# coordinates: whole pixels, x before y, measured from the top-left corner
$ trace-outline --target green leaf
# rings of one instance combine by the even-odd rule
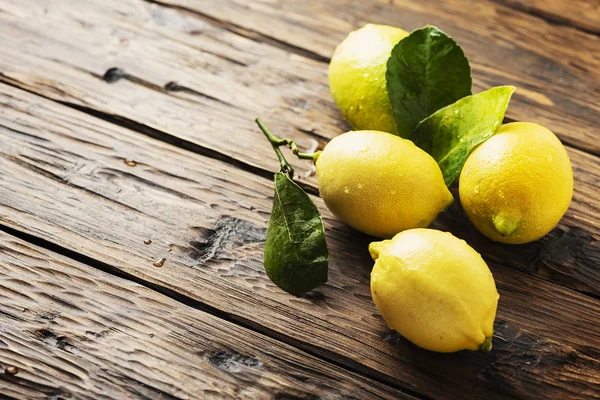
[[[408,138],[418,123],[439,109],[471,94],[471,70],[468,61],[459,45],[450,37],[436,27],[427,26],[414,31],[395,46],[387,63],[386,79],[389,99],[392,107],[398,133],[400,137]]]
[[[510,99],[515,90],[514,86],[500,86],[459,100],[455,103],[441,109],[422,121],[415,129],[410,138],[416,145],[431,155],[438,163],[443,174],[445,182],[449,187],[458,177],[465,162],[472,149],[496,133],[502,122]]]
[[[328,251],[326,243],[323,223],[318,210],[304,191],[284,173],[278,171],[275,175],[275,191],[273,207],[267,231],[264,255],[265,268],[269,277],[281,288],[291,294],[299,296],[327,282],[328,266]]]

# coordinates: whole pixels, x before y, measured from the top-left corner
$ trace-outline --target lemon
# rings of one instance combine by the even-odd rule
[[[394,46],[409,33],[399,28],[383,25],[368,24],[363,27],[351,33],[336,49],[329,65],[329,82],[331,91],[335,101],[344,117],[356,131],[366,129],[388,132],[396,134],[396,128],[386,86],[386,77],[387,61]]]
[[[356,229],[374,236],[388,238],[403,230],[428,226],[440,212],[449,207],[454,198],[446,186],[440,169],[433,158],[410,141],[388,133],[375,131],[350,131],[335,138],[328,143],[316,160],[316,165],[320,194],[328,208],[340,219]]]
[[[490,350],[495,316],[499,297],[491,272],[479,254],[463,241],[449,233],[428,229],[411,229],[398,234],[392,239],[370,244],[369,250],[375,262],[371,275],[371,291],[374,302],[389,326],[416,345],[429,350],[441,352],[452,352],[462,350]]]
[[[495,241],[512,244],[521,244],[536,240],[544,236],[556,226],[569,207],[573,191],[573,179],[571,163],[564,147],[556,136],[549,129],[534,123],[518,122],[502,125],[496,134],[476,148],[468,158],[460,175],[459,188],[460,200],[468,217],[481,233]]]

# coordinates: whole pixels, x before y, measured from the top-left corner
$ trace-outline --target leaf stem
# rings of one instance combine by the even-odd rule
[[[292,140],[288,139],[284,139],[289,143],[286,143],[292,151],[294,155],[296,155],[299,159],[303,159],[316,161],[316,159],[320,153],[320,151],[315,153],[301,153],[296,143]]]
[[[288,139],[283,139],[273,135],[258,116],[255,120],[261,130],[265,135],[271,144],[280,161],[281,171],[288,174],[293,180],[293,169],[287,161],[278,147],[287,146],[292,150],[292,153],[300,159],[309,160],[315,162],[321,152],[320,151],[313,153],[301,153],[295,141]]]
[[[257,124],[263,133],[267,138],[271,144],[279,160],[280,164],[280,171],[287,174],[293,180],[294,171],[291,165],[287,161],[284,156],[279,147],[288,144],[288,140],[279,138],[273,135],[258,116],[255,120]]]

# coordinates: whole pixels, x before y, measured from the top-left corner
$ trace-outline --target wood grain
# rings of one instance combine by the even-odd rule
[[[352,398],[413,398],[401,392],[344,370],[282,343],[178,302],[138,284],[119,278],[0,232],[0,311],[2,323],[0,330],[0,366],[17,366],[17,375],[0,374],[0,394],[18,398],[137,399],[217,399]]]
[[[48,0],[38,1],[26,0],[21,3],[0,1],[0,34],[7,39],[0,57],[0,79],[57,100],[92,109],[117,118],[123,123],[131,121],[151,134],[153,129],[167,132],[186,142],[180,145],[200,147],[199,151],[270,170],[276,169],[277,164],[262,140],[252,140],[256,131],[253,119],[258,115],[273,121],[269,126],[280,135],[295,138],[304,150],[327,141],[317,135],[301,132],[316,129],[332,137],[346,129],[329,97],[326,69],[322,64],[243,37],[196,18],[138,0],[70,2],[71,8],[60,6],[61,1]],[[179,26],[186,26],[193,34],[176,32]],[[85,24],[78,18],[83,12],[86,16]]]
[[[54,0],[4,4],[0,2],[10,14],[0,28],[10,38],[0,55],[0,79],[59,101],[65,102],[112,121],[130,126],[140,132],[267,176],[278,167],[271,150],[252,122],[256,115],[261,114],[276,134],[296,139],[304,150],[325,144],[328,138],[341,132],[344,125],[329,97],[325,65],[277,49],[270,45],[230,32],[216,22],[207,22],[197,17],[138,0],[96,2],[81,0],[70,8],[58,7]],[[482,238],[465,219],[457,203],[452,211],[442,216],[438,228],[449,229],[477,244],[476,249],[494,260],[503,260],[509,252],[516,268],[585,293],[600,295],[600,273],[595,266],[598,259],[597,245],[600,233],[597,222],[600,195],[597,190],[600,168],[597,158],[571,148],[570,153],[576,173],[575,197],[569,213],[558,230],[535,244],[507,249]],[[574,247],[563,238],[578,229],[584,231]],[[303,180],[304,185],[316,193],[315,176]],[[309,163],[295,162],[296,169],[306,176]],[[85,6],[86,24],[78,22],[81,8]],[[169,92],[162,89],[169,82],[179,82],[180,86],[170,85]],[[564,255],[559,258],[553,249],[558,245]],[[97,32],[107,33],[113,40],[106,40]],[[234,64],[231,60],[241,60],[243,65]],[[116,65],[123,69],[109,68]]]
[[[151,284],[158,290],[171,291],[212,307],[239,323],[413,393],[443,399],[461,397],[466,391],[479,398],[591,398],[600,388],[598,357],[600,346],[599,301],[507,268],[507,259],[490,262],[501,296],[494,345],[496,350],[491,353],[470,352],[445,355],[420,350],[388,330],[370,299],[368,283],[371,264],[366,248],[370,238],[359,235],[333,219],[319,198],[313,198],[325,217],[331,254],[329,283],[304,298],[296,298],[283,293],[266,276],[262,263],[264,236],[271,205],[272,182],[216,160],[196,155],[14,89],[2,85],[0,179],[0,224],[34,235],[103,263]],[[587,257],[598,257],[598,244],[594,241]],[[151,264],[164,256],[167,260],[161,269]],[[577,246],[591,246],[575,236]],[[135,167],[123,161],[136,160]]]
[[[317,140],[320,144],[347,129],[330,98],[326,76],[326,66],[290,52],[289,43],[301,39],[303,43],[330,55],[335,45],[355,26],[328,10],[311,10],[309,1],[297,11],[292,4],[278,8],[277,3],[193,2],[202,10],[209,10],[220,18],[255,24],[273,30],[280,26],[282,35],[290,29],[289,37],[274,39],[198,13],[181,12],[138,0],[95,2],[72,2],[70,7],[57,6],[56,0],[1,2],[4,36],[12,38],[4,47],[0,68],[5,80],[58,100],[72,103],[166,132],[202,146],[206,152],[215,152],[254,165],[275,168],[275,164],[250,142],[244,152],[238,149],[239,143],[247,139],[252,128],[248,121],[259,114],[276,122],[272,128],[281,135],[297,139],[303,148],[310,148]],[[461,41],[475,41],[467,51],[473,57],[493,51],[494,59],[475,63],[478,69],[475,76],[479,90],[494,84],[516,83],[523,98],[509,109],[509,117],[544,123],[570,143],[596,153],[595,129],[598,116],[598,81],[597,40],[586,39],[575,49],[571,42],[580,40],[561,31],[557,33],[535,20],[514,15],[502,25],[495,5],[477,6],[476,10],[457,14],[468,18],[461,28],[495,18],[475,35],[462,31]],[[400,12],[393,6],[383,5],[367,15],[393,17],[411,29],[430,17],[421,6],[408,7]],[[459,3],[431,4],[429,12],[440,9],[439,15],[455,15],[451,7],[461,8]],[[582,54],[588,57],[577,64],[588,71],[551,64],[568,60],[575,62]],[[492,27],[512,26],[506,32],[508,43],[493,36]],[[111,86],[98,79],[116,66],[124,73],[108,75]],[[360,25],[360,6],[345,9]],[[523,38],[531,27],[544,30]],[[316,18],[312,25],[303,26],[309,19],[302,11]],[[457,21],[439,21],[440,26],[455,26]],[[537,75],[544,75],[533,86],[527,82]],[[553,45],[541,55],[533,52]],[[294,35],[294,29],[302,29],[303,36]],[[79,18],[85,8],[86,24]],[[98,40],[106,34],[113,40]],[[502,8],[508,15],[515,10]],[[498,65],[511,71],[498,71]],[[517,27],[521,35],[513,38]],[[285,51],[274,48],[278,43]]]
[[[435,25],[453,36],[463,47],[472,65],[475,91],[481,91],[492,86],[511,84],[518,87],[506,115],[511,119],[537,122],[547,126],[568,143],[598,155],[600,150],[596,135],[596,126],[600,116],[598,98],[600,91],[600,41],[597,36],[566,26],[558,26],[538,17],[492,1],[450,0],[377,0],[373,1],[339,0],[333,2],[284,0],[278,1],[248,1],[228,0],[215,3],[210,0],[161,0],[160,4],[166,4],[192,11],[197,15],[224,21],[235,31],[249,30],[246,36],[264,35],[280,43],[302,48],[321,57],[330,58],[336,45],[350,32],[369,22],[398,26],[410,31],[428,24]],[[597,6],[576,9],[582,2],[543,1],[544,6],[571,8],[577,16],[588,10],[591,19],[600,20]]]
[[[548,1],[544,0],[494,0],[501,3],[533,15],[537,16],[554,24],[571,26],[572,27],[583,30],[591,34],[600,34],[600,2],[593,0]]]

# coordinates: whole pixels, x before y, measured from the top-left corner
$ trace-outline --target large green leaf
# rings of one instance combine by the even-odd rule
[[[392,107],[398,133],[401,137],[408,138],[418,123],[439,109],[471,94],[471,71],[468,61],[459,45],[450,37],[436,27],[427,26],[414,31],[395,46],[387,63],[386,80],[389,99]]]
[[[264,255],[265,268],[269,277],[280,287],[289,293],[299,296],[313,289],[327,281],[328,267],[328,251],[325,239],[324,228],[322,220],[318,210],[304,191],[284,173],[279,172],[275,174],[275,193],[272,211],[267,232]]]
[[[410,138],[416,145],[431,155],[438,163],[443,174],[445,182],[449,186],[456,180],[469,154],[473,148],[495,134],[502,123],[507,106],[515,88],[511,86],[500,86],[459,100],[455,103],[441,109],[422,121],[414,130]]]

